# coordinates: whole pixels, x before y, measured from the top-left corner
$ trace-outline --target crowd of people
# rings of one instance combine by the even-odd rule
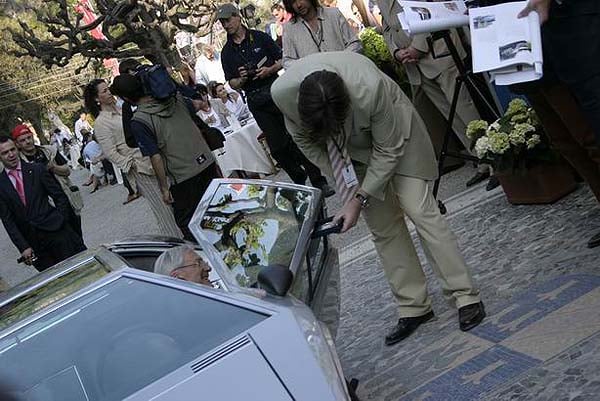
[[[85,86],[85,108],[95,119],[92,127],[82,113],[71,137],[58,127],[52,136],[51,145],[35,145],[30,127],[20,125],[0,141],[0,158],[5,170],[0,176],[0,217],[25,263],[34,265],[40,271],[85,248],[81,226],[82,203],[79,189],[69,181],[70,169],[80,166],[80,150],[84,164],[89,168],[93,193],[107,173],[113,181],[115,169],[121,172],[129,192],[126,202],[145,197],[157,221],[160,234],[194,240],[187,226],[207,186],[221,174],[213,151],[224,145],[224,133],[237,123],[252,117],[263,132],[274,160],[294,183],[319,187],[325,196],[338,195],[343,206],[334,219],[346,233],[362,214],[372,235],[382,266],[398,305],[399,319],[384,340],[389,346],[401,341],[434,316],[423,270],[405,222],[406,216],[414,223],[429,263],[441,282],[444,295],[458,310],[459,329],[468,331],[485,319],[485,309],[456,240],[432,196],[431,183],[439,175],[428,123],[430,106],[447,117],[459,71],[449,54],[444,41],[431,42],[428,35],[406,36],[397,17],[401,6],[394,0],[376,1],[383,37],[394,60],[405,68],[412,90],[412,98],[363,54],[356,30],[334,5],[323,6],[316,0],[285,0],[271,8],[275,21],[265,32],[246,27],[235,4],[222,4],[215,15],[228,37],[220,53],[207,44],[184,83],[173,80],[165,66],[147,66],[134,59],[120,61],[120,73],[111,83],[98,79]],[[536,9],[544,22],[545,77],[543,81],[514,90],[523,92],[537,112],[553,144],[589,184],[600,202],[600,123],[600,71],[596,64],[600,50],[600,3],[594,0],[530,0],[522,15]],[[208,285],[210,267],[185,246],[166,253],[156,262],[156,272]],[[468,122],[482,118],[467,89],[461,90],[452,129],[468,153],[472,146],[465,133]],[[498,185],[490,165],[481,164],[467,186],[486,180],[488,190]],[[463,59],[467,54],[460,34],[453,31],[451,37]],[[600,245],[600,234],[590,241],[590,246]],[[572,43],[586,43],[585,52]]]

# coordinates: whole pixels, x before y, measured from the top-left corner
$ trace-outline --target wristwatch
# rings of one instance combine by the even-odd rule
[[[354,196],[354,198],[358,200],[362,209],[367,208],[369,205],[368,197],[360,193],[356,193]]]

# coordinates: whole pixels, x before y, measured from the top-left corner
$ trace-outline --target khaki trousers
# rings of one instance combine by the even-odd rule
[[[375,247],[382,262],[384,272],[399,306],[399,317],[414,317],[423,315],[431,310],[431,300],[427,292],[426,279],[405,221],[405,214],[415,225],[428,261],[441,283],[443,294],[450,304],[458,308],[480,302],[479,292],[474,286],[464,259],[459,250],[456,238],[449,228],[448,224],[440,213],[428,182],[421,179],[396,175],[391,180],[384,202],[371,197],[369,207],[363,211],[366,222],[374,238]]]
[[[421,74],[421,85],[417,87],[417,91],[422,90],[443,115],[447,119],[449,114],[458,71],[456,67],[451,67],[443,72],[434,79],[430,79]],[[470,141],[466,136],[466,128],[469,122],[476,120],[481,118],[465,85],[462,85],[457,105],[457,109],[453,124],[453,129],[466,149],[470,152]]]

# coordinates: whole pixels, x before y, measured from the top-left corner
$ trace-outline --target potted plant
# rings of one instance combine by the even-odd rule
[[[521,99],[514,99],[510,103],[506,113],[501,118],[490,124],[482,120],[475,120],[469,123],[466,134],[471,140],[477,156],[488,161],[494,166],[495,172],[510,203],[515,204],[528,204],[551,203],[561,198],[574,190],[576,186],[573,175],[561,160],[557,153],[551,149],[550,145],[542,130],[541,124],[534,111]]]

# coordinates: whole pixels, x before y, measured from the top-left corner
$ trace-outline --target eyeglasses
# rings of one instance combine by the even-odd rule
[[[206,269],[209,267],[202,259],[197,259],[193,264],[189,264],[176,267],[173,271],[184,268],[191,267],[198,267]]]

